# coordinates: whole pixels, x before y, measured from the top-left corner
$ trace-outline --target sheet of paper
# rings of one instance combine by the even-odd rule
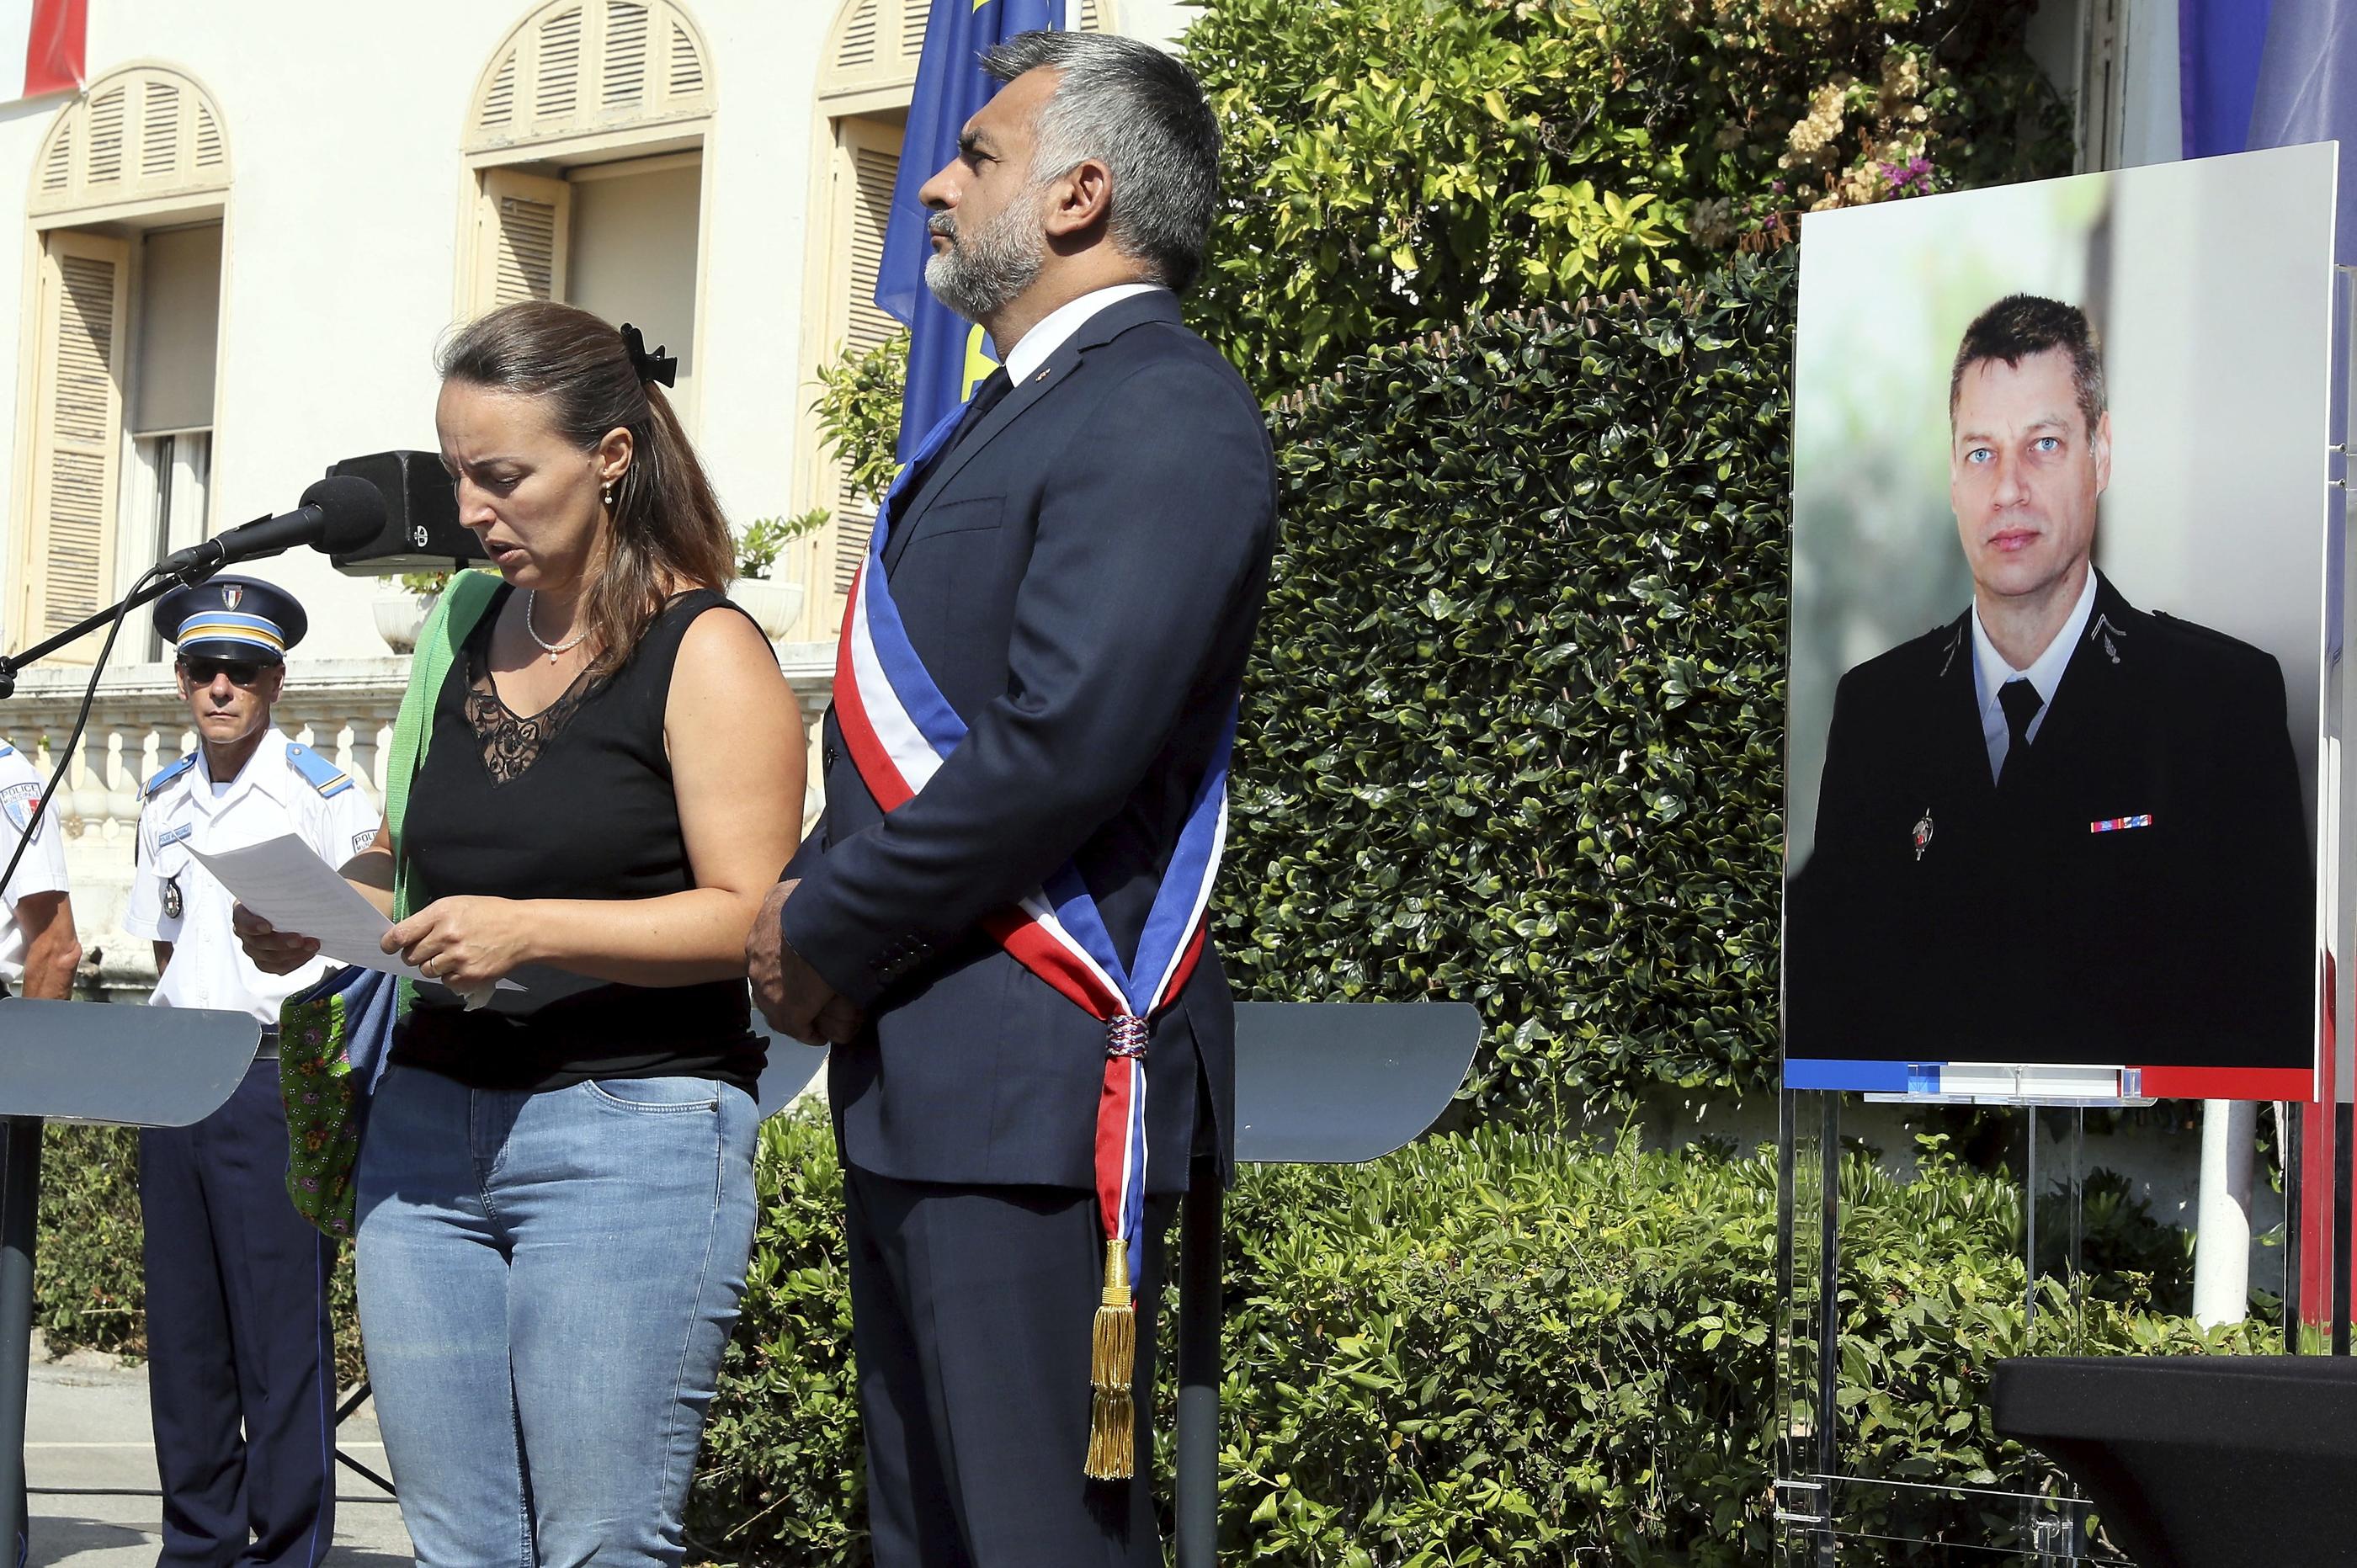
[[[427,984],[438,984],[397,956],[383,952],[380,942],[392,922],[299,838],[289,834],[236,850],[208,854],[189,846],[189,853],[242,904],[280,929],[311,937],[319,942],[322,955],[333,961],[402,976]],[[503,979],[497,988],[513,991],[523,988]]]

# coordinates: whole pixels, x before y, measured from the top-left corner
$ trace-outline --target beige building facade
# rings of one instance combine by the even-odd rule
[[[401,6],[297,0],[91,0],[86,90],[0,107],[0,211],[19,213],[17,242],[0,242],[0,301],[16,300],[14,375],[0,374],[0,649],[17,650],[113,601],[161,553],[287,507],[336,460],[390,448],[433,448],[434,348],[453,325],[509,299],[552,296],[637,326],[680,358],[676,399],[735,524],[827,508],[829,523],[791,547],[772,575],[802,589],[800,608],[778,629],[780,659],[813,712],[825,702],[829,637],[873,515],[821,449],[811,411],[819,367],[895,329],[870,300],[929,0],[413,0]],[[126,625],[62,796],[79,921],[112,990],[142,987],[145,958],[118,928],[140,782],[190,743],[145,615]],[[310,610],[312,632],[294,660],[283,724],[374,785],[405,663],[378,630],[390,584],[344,575],[306,551],[242,567],[293,590]],[[31,673],[0,714],[0,732],[30,752],[63,744],[96,639]],[[1071,0],[1073,24],[1174,42],[1189,14],[1176,0]]]

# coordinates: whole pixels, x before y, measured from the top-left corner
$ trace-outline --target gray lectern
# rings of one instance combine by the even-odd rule
[[[1237,1004],[1236,1158],[1241,1163],[1363,1163],[1394,1152],[1429,1128],[1459,1088],[1480,1041],[1482,1026],[1476,1009],[1466,1004]],[[1183,1202],[1179,1259],[1178,1388],[1174,1475],[1176,1568],[1211,1568],[1216,1559],[1218,1489],[1218,1408],[1222,1309],[1220,1234],[1223,1195],[1216,1179],[1192,1179]]]
[[[200,1120],[223,1103],[243,1077],[260,1044],[260,1025],[242,1013],[0,999],[0,1118],[5,1118],[5,1187],[0,1187],[0,1506],[16,1511],[17,1562],[24,1556],[24,1440],[33,1306],[41,1131],[45,1120],[137,1126],[185,1126]]]
[[[756,1101],[758,1115],[764,1120],[786,1109],[805,1090],[827,1061],[825,1048],[809,1047],[774,1031],[756,1009],[752,1015],[752,1027],[766,1042],[766,1062],[757,1082]]]

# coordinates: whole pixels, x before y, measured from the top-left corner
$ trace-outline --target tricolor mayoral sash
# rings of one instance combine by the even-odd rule
[[[1107,1052],[1094,1136],[1094,1170],[1107,1245],[1104,1283],[1093,1332],[1092,1424],[1087,1475],[1118,1480],[1134,1473],[1135,1282],[1142,1271],[1144,1200],[1147,1153],[1145,1111],[1149,1021],[1180,991],[1203,950],[1206,906],[1219,865],[1226,825],[1225,785],[1235,725],[1233,710],[1194,801],[1129,965],[1124,964],[1078,868],[1069,862],[1017,903],[985,918],[985,927],[1013,958],[1107,1026]],[[840,640],[834,696],[837,722],[854,766],[882,810],[890,813],[919,794],[963,740],[968,730],[915,653],[891,595],[883,557],[903,489],[956,430],[961,409],[936,424],[896,480],[878,515],[866,560],[855,580]]]

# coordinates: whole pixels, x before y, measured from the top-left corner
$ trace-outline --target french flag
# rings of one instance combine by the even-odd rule
[[[87,0],[0,0],[0,70],[7,60],[21,59],[24,67],[19,91],[6,93],[5,77],[0,77],[0,102],[79,91],[85,81]]]

